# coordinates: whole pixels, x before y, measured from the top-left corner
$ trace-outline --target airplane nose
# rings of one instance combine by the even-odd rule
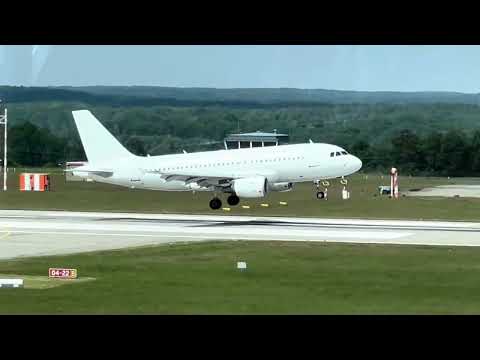
[[[354,171],[357,171],[361,169],[363,164],[361,160],[358,158],[354,156],[353,162],[354,162],[355,169],[357,169]]]
[[[361,169],[362,165],[363,165],[361,160],[358,157],[351,155],[350,164],[351,167],[353,172],[355,172]]]

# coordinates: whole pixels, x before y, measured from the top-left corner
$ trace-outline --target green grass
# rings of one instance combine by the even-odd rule
[[[250,204],[251,209],[243,209],[239,206],[231,208],[230,212],[209,210],[208,203],[212,196],[211,193],[170,192],[139,190],[135,190],[104,184],[80,182],[67,182],[58,170],[52,176],[52,192],[45,193],[19,192],[18,169],[16,174],[9,173],[9,191],[0,193],[0,209],[62,210],[83,211],[113,211],[159,213],[186,213],[205,214],[285,216],[367,218],[390,219],[432,219],[480,221],[480,199],[466,198],[433,198],[403,197],[395,201],[385,196],[377,196],[378,185],[389,185],[389,176],[368,175],[368,180],[361,174],[350,177],[348,186],[352,197],[348,200],[341,200],[341,186],[338,179],[331,182],[328,201],[317,200],[315,196],[315,188],[312,183],[298,184],[293,191],[284,193],[270,193],[266,199],[243,199],[240,205]],[[399,181],[401,190],[448,184],[469,183],[480,183],[479,179],[413,178],[400,176]],[[268,202],[271,207],[265,208],[259,206],[264,202]],[[279,205],[280,200],[288,202],[288,206]]]
[[[46,276],[49,267],[74,267],[79,269],[79,278],[89,277],[97,280],[40,290],[34,289],[0,289],[0,314],[22,313],[47,314],[71,313],[80,314],[262,314],[480,314],[480,248],[332,244],[326,243],[252,242],[238,241],[169,245],[64,256],[31,258],[0,262],[0,273]],[[248,262],[248,271],[241,273],[235,266],[240,259]]]

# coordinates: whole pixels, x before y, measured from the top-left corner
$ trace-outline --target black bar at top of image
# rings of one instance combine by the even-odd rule
[[[93,7],[84,3],[79,6],[53,6],[29,4],[28,9],[10,10],[11,2],[6,2],[0,9],[0,44],[116,44],[120,45],[147,44],[260,44],[406,44],[480,44],[480,29],[477,25],[476,12],[463,8],[460,15],[455,7],[448,6],[448,14],[440,16],[441,7],[422,6],[418,4],[413,7],[406,4],[352,4],[347,2],[336,5],[322,3],[306,5],[294,3],[263,5],[240,4],[205,5],[188,3],[175,5],[159,4],[154,8],[132,4],[104,5],[97,4]]]

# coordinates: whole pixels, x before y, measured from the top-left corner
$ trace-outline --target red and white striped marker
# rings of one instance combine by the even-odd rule
[[[398,198],[398,171],[396,168],[392,168],[390,173],[391,175],[391,192],[390,197],[393,198],[393,197]]]

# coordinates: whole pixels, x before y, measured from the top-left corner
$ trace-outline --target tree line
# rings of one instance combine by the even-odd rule
[[[387,172],[391,166],[396,166],[403,175],[465,176],[480,176],[480,130],[476,130],[470,135],[464,131],[452,129],[444,133],[435,131],[422,136],[409,129],[403,129],[390,138],[390,140],[381,144],[373,145],[365,140],[359,140],[345,148],[363,160],[363,172]],[[86,159],[81,142],[57,136],[47,129],[41,128],[29,122],[11,127],[9,131],[9,166],[49,167],[62,166],[67,161]],[[142,139],[134,136],[122,143],[134,154],[145,156],[147,152]],[[171,146],[172,152],[179,152],[176,146]],[[222,147],[218,144],[210,149],[218,149]]]
[[[405,129],[393,136],[387,146],[372,146],[364,141],[357,141],[351,148],[351,152],[363,159],[363,171],[387,171],[389,167],[397,167],[402,174],[418,175],[453,176],[480,176],[480,130],[476,130],[470,135],[463,131],[453,129],[443,133],[435,131],[423,136],[419,136],[409,129]]]

